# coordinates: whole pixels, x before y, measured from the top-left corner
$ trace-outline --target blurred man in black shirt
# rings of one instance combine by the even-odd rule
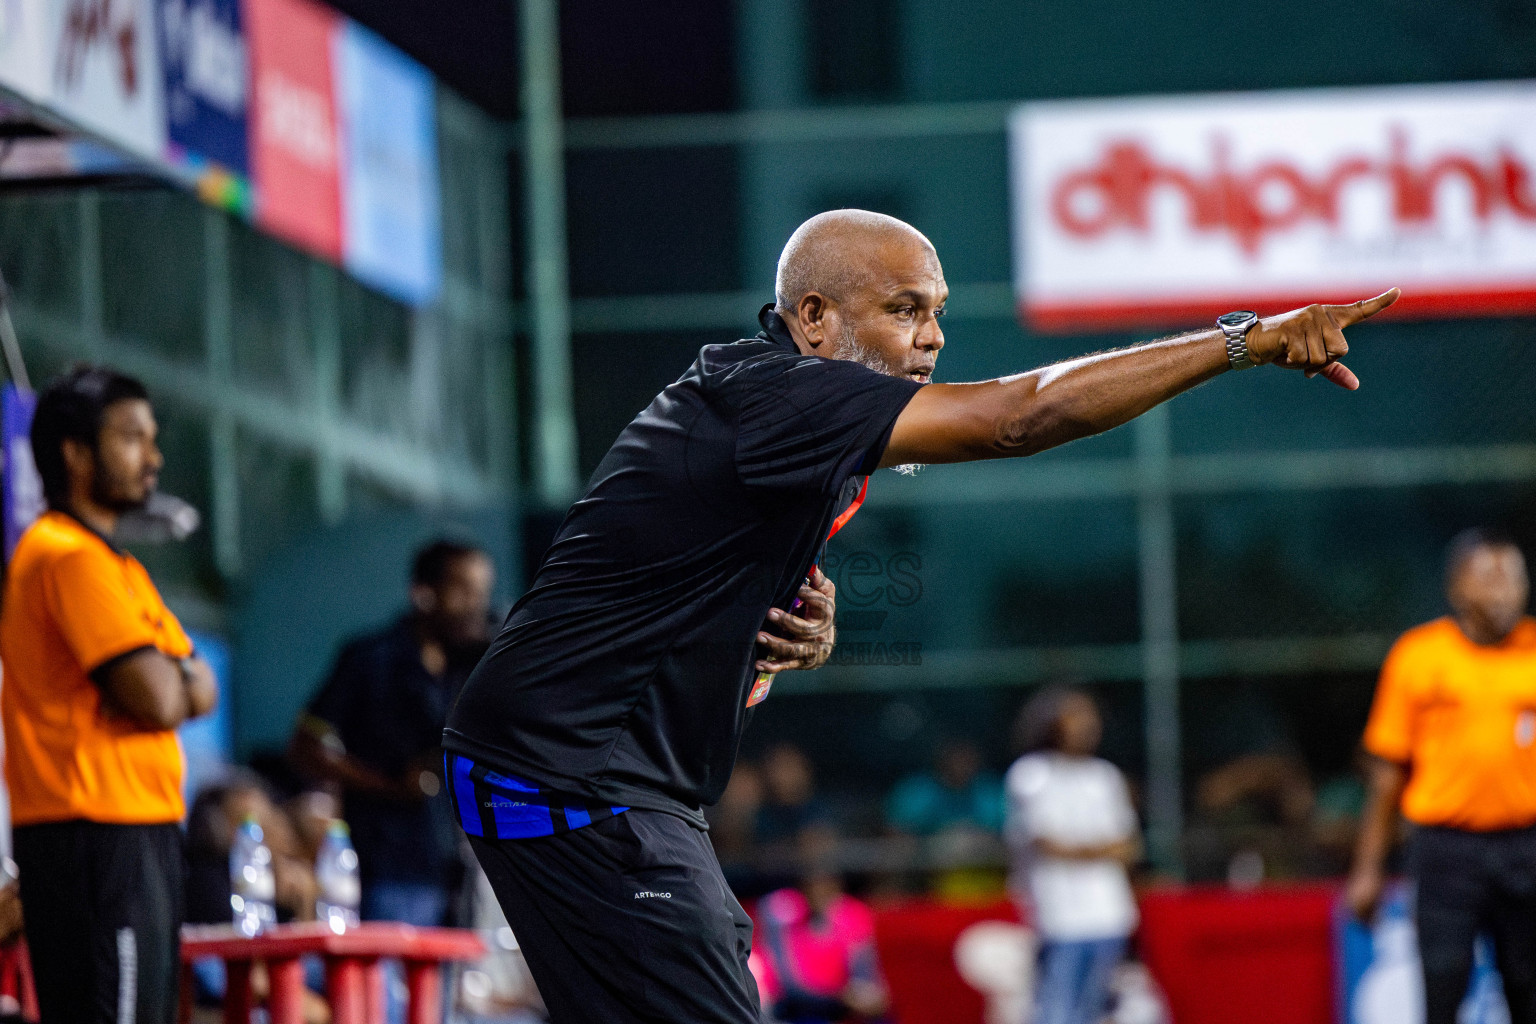
[[[705,834],[700,806],[720,799],[751,709],[767,697],[776,671],[820,665],[832,641],[832,588],[814,569],[829,538],[864,498],[868,475],[879,467],[1028,455],[1117,425],[1226,370],[1269,362],[1318,374],[1348,389],[1359,383],[1337,360],[1347,351],[1341,329],[1391,304],[1395,291],[1350,307],[1310,307],[1264,321],[1244,311],[1202,332],[975,384],[928,384],[945,337],[938,324],[949,294],[935,249],[914,227],[883,215],[845,209],[814,217],[794,233],[779,260],[775,303],[759,313],[763,331],[753,339],[703,347],[695,364],[625,427],[565,519],[537,575],[467,684],[445,732],[447,788],[556,1021],[756,1022],[757,990],[747,966],[752,925],[727,887]]]
[[[478,548],[440,539],[421,549],[414,559],[410,588],[411,612],[377,633],[356,639],[344,646],[326,682],[300,718],[293,740],[294,757],[303,770],[340,786],[363,882],[361,917],[427,926],[442,924],[457,866],[451,814],[441,792],[439,742],[448,711],[470,669],[485,649],[494,572],[490,558]]]

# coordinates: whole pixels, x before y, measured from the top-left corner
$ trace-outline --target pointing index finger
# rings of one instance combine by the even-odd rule
[[[1369,299],[1361,300],[1353,304],[1329,306],[1328,311],[1335,324],[1340,328],[1352,325],[1370,317],[1392,305],[1402,293],[1395,287],[1379,295]]]

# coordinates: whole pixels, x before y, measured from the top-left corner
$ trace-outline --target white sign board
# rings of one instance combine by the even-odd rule
[[[48,0],[0,0],[0,84],[36,103],[47,98],[49,78],[46,41],[48,13]]]
[[[159,60],[153,0],[49,0],[47,54],[51,66],[48,105],[99,137],[145,158],[160,159],[165,150],[165,119],[162,71]]]
[[[1351,301],[1400,285],[1400,312],[1429,316],[1536,313],[1536,81],[1033,103],[1020,106],[1010,120],[1015,289],[1021,313],[1035,329],[1062,332],[1200,322],[1232,309],[1253,308],[1262,315],[1314,301]]]

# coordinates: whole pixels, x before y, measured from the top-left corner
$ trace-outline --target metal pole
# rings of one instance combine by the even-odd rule
[[[9,290],[2,273],[0,276],[0,351],[3,355],[8,374],[21,391],[31,391],[31,386],[27,371],[9,311]]]
[[[525,167],[528,232],[528,273],[532,336],[532,382],[536,432],[533,470],[539,498],[548,504],[560,504],[570,500],[577,487],[576,431],[573,407],[565,213],[564,146],[560,91],[558,0],[521,0],[522,104],[526,134]]]
[[[328,526],[338,524],[345,516],[347,500],[346,487],[346,466],[337,442],[337,426],[343,417],[342,404],[341,331],[337,274],[333,267],[313,260],[308,267],[308,287],[311,336],[314,347],[314,388],[312,397],[318,428],[316,442],[316,477],[318,504],[322,522]]]
[[[494,483],[508,494],[514,493],[517,415],[515,403],[517,392],[511,349],[511,330],[503,313],[510,309],[512,263],[508,230],[510,223],[506,177],[506,153],[485,143],[486,128],[481,124],[473,149],[475,206],[482,224],[479,234],[479,265],[476,333],[485,349],[486,369],[483,394],[487,426],[486,469]]]
[[[105,340],[100,210],[100,195],[94,188],[80,192],[77,202],[79,218],[80,279],[79,277],[82,346],[91,361],[100,361]]]
[[[210,418],[211,529],[216,568],[227,578],[237,577],[241,570],[240,497],[236,422],[229,402],[222,399],[233,392],[232,305],[228,224],[224,213],[210,208],[203,210],[204,276],[206,293],[204,326],[208,377],[216,399]]]
[[[1156,869],[1178,878],[1183,876],[1181,841],[1183,826],[1180,706],[1180,675],[1177,612],[1176,541],[1172,515],[1169,470],[1171,442],[1167,405],[1153,408],[1136,422],[1134,443],[1139,489],[1137,512],[1142,671],[1144,682],[1147,759],[1147,803],[1149,854]]]

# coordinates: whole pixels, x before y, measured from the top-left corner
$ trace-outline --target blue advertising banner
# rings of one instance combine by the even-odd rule
[[[45,507],[42,484],[34,462],[30,442],[30,427],[36,404],[36,395],[8,383],[0,393],[0,437],[3,441],[3,503],[5,556],[8,560],[20,536],[43,511]]]
[[[1343,1024],[1423,1024],[1425,1012],[1422,980],[1413,915],[1411,886],[1400,883],[1389,888],[1372,927],[1363,926],[1341,903],[1335,910],[1335,938],[1340,974],[1340,1011],[1337,1018]],[[1476,945],[1474,970],[1466,998],[1458,1014],[1458,1024],[1510,1024],[1510,1018],[1487,940],[1480,937]]]
[[[357,278],[408,304],[419,306],[433,301],[441,287],[441,238],[434,85],[430,72],[368,30],[348,20],[340,30],[335,53],[336,93],[344,157],[342,182],[345,267]]]
[[[249,65],[239,0],[158,0],[157,17],[165,90],[167,129],[167,156],[174,163],[201,175],[223,172],[245,177],[249,174],[248,129]]]

